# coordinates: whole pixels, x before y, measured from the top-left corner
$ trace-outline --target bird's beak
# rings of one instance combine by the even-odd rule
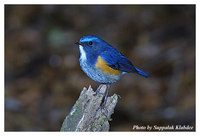
[[[74,43],[77,45],[81,45],[81,43],[77,42]]]

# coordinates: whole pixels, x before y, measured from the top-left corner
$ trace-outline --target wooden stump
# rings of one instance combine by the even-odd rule
[[[61,131],[109,131],[109,122],[107,121],[111,121],[111,116],[114,112],[114,109],[117,103],[118,97],[116,94],[112,95],[113,96],[108,97],[107,102],[104,109],[99,108],[103,100],[104,96],[101,94],[94,96],[95,93],[91,87],[90,85],[88,89],[84,88],[83,89],[78,99],[71,110],[71,111],[68,116],[67,115],[61,127]],[[106,85],[103,85],[100,89],[100,93],[105,93],[106,89],[107,89]]]

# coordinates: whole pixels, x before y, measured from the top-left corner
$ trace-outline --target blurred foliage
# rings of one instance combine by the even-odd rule
[[[152,76],[152,78],[144,78],[134,74],[127,74],[118,82],[112,85],[110,94],[116,93],[121,96],[112,119],[111,126],[111,131],[132,131],[132,125],[170,125],[174,124],[185,125],[195,125],[195,5],[121,5],[18,5],[5,5],[5,131],[34,131],[54,130],[59,131],[63,121],[77,99],[83,87],[87,87],[91,84],[94,89],[100,84],[93,81],[84,74],[79,65],[78,59],[79,55],[78,46],[73,43],[77,41],[84,35],[87,34],[97,35],[114,46],[132,61],[134,65]]]

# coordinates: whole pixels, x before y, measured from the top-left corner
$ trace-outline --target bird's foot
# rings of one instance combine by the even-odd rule
[[[93,93],[93,96],[96,96],[100,94],[104,96],[106,95],[104,93],[100,93],[101,87],[102,89],[103,84],[101,84],[97,89],[94,95]]]
[[[93,118],[94,118],[99,110],[101,110],[101,113],[103,109],[105,111],[104,115],[105,114],[106,117],[108,114],[108,110],[106,109],[104,104],[100,106],[99,106],[96,111],[94,115],[93,114]]]
[[[110,87],[110,84],[107,84],[107,90],[105,94],[103,93],[102,92],[101,94],[103,94],[104,98],[103,104],[98,107],[93,117],[95,117],[98,111],[101,109],[102,110],[103,108],[105,112],[105,116],[109,115],[108,114],[108,112],[106,108],[106,104],[109,91]],[[95,95],[100,94],[100,92],[100,90],[103,85],[101,84],[98,89],[97,88],[96,94],[93,95]]]

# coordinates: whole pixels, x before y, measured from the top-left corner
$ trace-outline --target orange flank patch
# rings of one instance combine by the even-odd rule
[[[115,75],[119,75],[120,74],[119,70],[116,70],[108,66],[108,65],[100,56],[97,58],[96,67],[96,68],[100,68],[103,73],[106,73]]]

